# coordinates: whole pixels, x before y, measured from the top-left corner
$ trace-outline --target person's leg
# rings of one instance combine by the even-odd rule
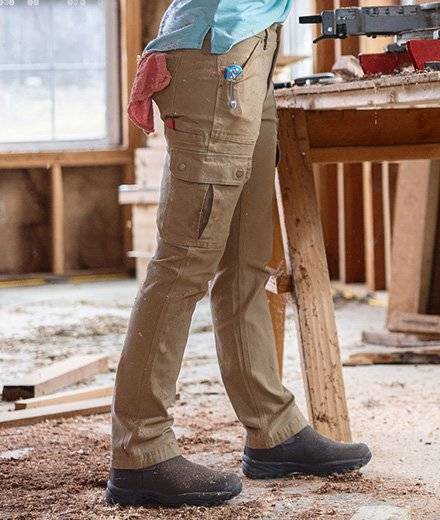
[[[273,227],[272,222],[272,210],[276,154],[277,120],[273,90],[270,86],[265,102],[259,137],[254,151],[251,177],[244,187],[234,215],[226,248],[210,290],[211,302],[217,349],[223,381],[237,415],[247,431],[247,445],[256,448],[270,448],[282,442],[304,428],[307,422],[296,406],[294,397],[282,384],[279,376],[274,337],[265,288],[268,277],[266,266],[271,259]]]
[[[348,444],[336,442],[321,436],[309,426],[296,405],[293,396],[282,384],[279,376],[273,331],[265,290],[268,274],[265,268],[271,257],[272,249],[272,205],[274,186],[277,126],[276,110],[273,90],[269,89],[265,102],[259,136],[254,152],[251,178],[244,187],[232,221],[228,242],[210,291],[216,342],[222,377],[234,408],[247,432],[245,452],[243,456],[243,473],[250,478],[275,478],[291,473],[323,474],[343,472],[359,468],[368,463],[372,455],[365,444]]]

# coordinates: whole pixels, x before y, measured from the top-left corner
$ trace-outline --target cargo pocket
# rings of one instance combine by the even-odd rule
[[[262,39],[254,37],[234,46],[231,51],[220,58],[220,67],[223,72],[225,67],[234,63],[241,65],[244,71],[232,83],[232,87],[237,104],[237,108],[231,108],[229,102],[231,81],[221,78],[217,94],[216,110],[212,134],[212,138],[221,141],[247,145],[254,145],[258,137],[264,101],[267,93],[268,56],[272,57],[269,50],[264,47],[265,43]]]
[[[162,184],[157,223],[160,236],[166,241],[175,245],[199,247],[223,248],[227,239],[233,214],[244,184],[249,177],[251,169],[251,159],[246,157],[203,153],[183,150],[171,150],[167,158]]]

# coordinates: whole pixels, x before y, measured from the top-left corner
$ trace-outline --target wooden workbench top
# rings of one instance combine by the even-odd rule
[[[275,92],[278,108],[302,108],[306,110],[313,110],[361,108],[416,106],[440,106],[440,72],[422,72],[420,73],[405,73],[388,76],[322,85],[315,85],[278,90]]]

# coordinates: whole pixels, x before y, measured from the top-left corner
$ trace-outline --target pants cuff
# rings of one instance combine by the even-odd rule
[[[290,410],[289,418],[285,421],[283,426],[275,430],[261,431],[255,431],[247,430],[246,446],[255,449],[265,449],[272,448],[282,443],[294,435],[298,433],[308,425],[308,422],[296,405]]]
[[[143,469],[178,456],[182,454],[176,440],[156,447],[153,449],[146,452],[139,450],[135,453],[128,453],[123,449],[114,450],[112,456],[112,467],[115,469]]]

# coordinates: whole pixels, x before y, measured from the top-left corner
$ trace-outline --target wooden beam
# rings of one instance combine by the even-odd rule
[[[415,313],[405,312],[394,310],[389,316],[387,326],[390,331],[423,334],[433,334],[440,335],[440,316]]]
[[[400,145],[378,146],[355,146],[357,147],[342,146],[330,148],[319,148],[311,149],[311,158],[313,163],[333,163],[343,160],[344,163],[355,163],[369,161],[373,162],[388,161],[393,162],[407,160],[422,160],[428,157],[432,159],[440,159],[440,143],[433,143],[429,144],[417,144],[413,145],[409,144]]]
[[[141,52],[142,48],[142,23],[141,0],[120,0],[120,23],[121,45],[121,96],[123,139],[124,145],[131,151],[143,145],[144,141],[143,132],[129,121],[127,114],[128,103],[133,82],[136,74],[137,64],[137,58]]]
[[[386,279],[386,288],[389,289],[391,282],[392,260],[392,233],[394,222],[394,215],[397,178],[399,168],[399,164],[387,162],[383,164],[382,181],[383,208],[384,230],[385,265]]]
[[[386,289],[385,259],[384,224],[383,198],[382,189],[382,165],[379,163],[363,163],[363,195],[365,246],[365,255],[366,281],[368,289],[372,291],[382,290]]]
[[[314,169],[315,177],[315,183],[323,231],[324,241],[329,271],[331,279],[338,279],[339,273],[338,225],[336,225],[338,218],[337,177],[337,168],[336,164],[324,164],[322,165],[316,165]],[[323,39],[313,46],[313,64],[315,73],[330,72],[335,61],[336,55],[335,39]],[[334,4],[333,0],[315,0],[314,11],[319,13],[325,10],[330,10],[334,8]],[[318,37],[322,28],[317,25],[314,28],[314,38]]]
[[[4,385],[2,398],[6,401],[14,401],[21,398],[31,398],[49,394],[59,389],[86,379],[98,373],[106,371],[108,367],[108,360],[107,356],[99,355],[83,355],[69,358],[36,371],[13,383]]]
[[[293,273],[294,294],[298,315],[298,332],[302,364],[302,369],[311,422],[318,431],[333,438],[348,441],[351,437],[332,298],[332,294],[325,257],[324,245],[310,158],[307,128],[305,115],[302,110],[280,110],[279,115],[279,139],[281,154],[279,169],[278,203],[282,222],[285,228],[284,241],[288,271]]]
[[[302,108],[306,110],[330,110],[373,107],[378,108],[397,108],[401,106],[411,106],[420,105],[438,107],[440,100],[440,72],[426,72],[404,75],[382,76],[377,78],[325,85],[288,88],[275,91],[276,100],[278,108]]]
[[[440,339],[437,335],[418,334],[396,333],[385,331],[378,332],[376,331],[364,331],[362,334],[362,341],[365,343],[389,347],[397,347],[402,348],[435,346],[440,348]]]
[[[377,364],[412,364],[416,365],[421,364],[440,364],[440,348],[435,349],[431,348],[425,348],[421,347],[414,350],[402,349],[393,352],[385,351],[379,351],[351,354],[347,362],[344,363],[344,366],[372,365]]]
[[[306,112],[307,122],[310,133],[310,144],[312,149],[319,148],[329,148],[338,147],[342,142],[345,147],[353,147],[408,145],[440,143],[440,108],[410,108],[350,110],[311,110]]]
[[[71,150],[52,152],[39,152],[35,151],[25,152],[0,152],[0,169],[44,168],[49,168],[55,164],[59,164],[61,167],[68,166],[74,166],[119,165],[127,164],[133,161],[133,153],[124,148],[119,148],[110,150],[92,151]]]
[[[52,270],[55,275],[62,275],[65,271],[65,252],[64,229],[65,218],[64,209],[64,197],[63,178],[61,166],[58,164],[54,164],[51,169],[51,217],[52,239]]]
[[[395,220],[392,257],[392,271],[389,302],[389,317],[390,321],[394,312],[417,313],[425,313],[427,309],[431,277],[439,201],[440,175],[440,162],[425,161],[415,162],[406,162],[402,164],[399,175],[396,199]],[[390,330],[399,331],[395,321]],[[406,328],[401,332],[408,332]]]
[[[106,386],[89,387],[71,391],[61,392],[44,396],[27,399],[22,399],[15,402],[15,410],[44,407],[87,400],[112,396],[114,387],[114,385],[110,385]]]
[[[38,408],[34,408],[0,413],[0,428],[8,428],[29,425],[53,419],[67,418],[77,416],[84,416],[107,413],[111,410],[112,397],[106,397],[104,398],[68,403]]]
[[[362,163],[356,164],[338,164],[338,211],[339,215],[338,219],[339,233],[339,278],[342,283],[356,283],[365,281],[365,270],[363,210],[363,194]]]

